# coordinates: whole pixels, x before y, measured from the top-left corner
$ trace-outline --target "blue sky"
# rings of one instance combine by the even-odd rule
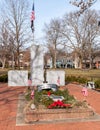
[[[51,19],[56,18],[61,18],[66,12],[70,12],[73,11],[78,10],[78,8],[74,6],[69,3],[70,0],[34,0],[35,12],[35,22],[34,20],[35,31],[34,33],[35,39],[39,39],[43,37],[44,34],[43,33],[44,23],[49,23]],[[93,9],[100,10],[100,0],[96,0],[98,1],[90,8]],[[30,21],[30,17],[33,1],[33,0],[28,0],[30,4],[29,19]],[[0,0],[0,4],[2,1],[3,0]]]
[[[35,38],[37,39],[43,37],[43,33],[44,23],[49,23],[51,19],[60,17],[61,18],[66,12],[70,12],[76,10],[78,10],[78,8],[74,6],[69,3],[69,0],[34,0],[35,10],[35,17],[36,17],[34,22],[35,26]],[[100,10],[100,0],[96,0],[98,1],[91,7],[91,9],[95,9]]]

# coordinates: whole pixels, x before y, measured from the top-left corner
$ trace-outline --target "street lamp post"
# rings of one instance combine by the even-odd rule
[[[14,61],[14,51],[12,51],[12,67],[14,71],[14,66],[15,62]]]
[[[22,66],[23,60],[23,55],[24,54],[20,53],[19,58],[20,65],[20,69],[23,69],[23,64]]]

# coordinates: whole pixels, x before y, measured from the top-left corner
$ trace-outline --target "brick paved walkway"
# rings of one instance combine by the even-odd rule
[[[38,124],[22,126],[16,126],[16,115],[18,100],[18,95],[24,91],[24,88],[22,87],[8,87],[7,84],[0,84],[0,130],[100,130],[100,121],[96,121],[78,122],[69,122],[71,123],[66,122],[54,123],[56,122],[45,124]],[[89,90],[89,95],[87,99],[88,103],[93,107],[96,113],[100,114],[100,93],[92,90]],[[73,95],[78,99],[83,100],[82,93],[81,95],[81,90],[82,88],[77,85],[70,84],[66,86],[69,90],[69,92]]]

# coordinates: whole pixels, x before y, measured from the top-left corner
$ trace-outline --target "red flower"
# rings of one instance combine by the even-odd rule
[[[70,107],[72,105],[70,104],[65,104],[61,101],[59,100],[52,103],[52,104],[48,106],[49,109],[57,107],[62,107],[60,108],[65,107]]]

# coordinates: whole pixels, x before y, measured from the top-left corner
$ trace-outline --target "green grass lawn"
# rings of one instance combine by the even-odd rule
[[[80,77],[78,76],[82,77],[85,77],[91,79],[100,79],[100,69],[90,69],[92,70],[88,69],[61,69],[59,70],[64,70],[67,77],[68,76],[73,76]],[[57,68],[57,70],[58,70],[58,69]]]
[[[64,70],[67,77],[68,76],[76,76],[76,77],[80,76],[81,77],[91,78],[95,79],[93,78],[100,78],[100,69],[95,69],[89,70],[91,69],[86,70],[78,69],[56,69],[59,70]],[[6,74],[8,71],[8,69],[0,69],[0,75]]]
[[[99,77],[100,77],[100,69],[95,69],[89,70],[85,70],[71,69],[66,69],[65,71],[67,75],[80,76],[91,76],[96,77],[94,76]]]

